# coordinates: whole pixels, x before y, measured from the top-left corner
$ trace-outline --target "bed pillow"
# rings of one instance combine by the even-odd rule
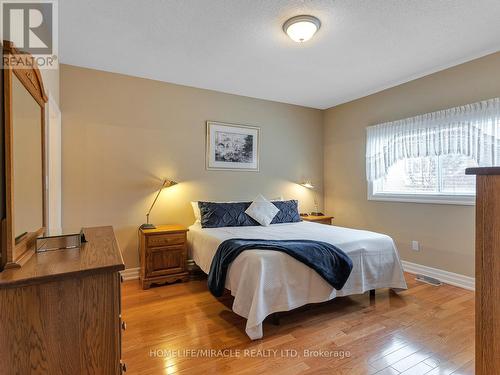
[[[263,226],[269,226],[273,219],[279,211],[279,210],[276,206],[261,195],[259,195],[249,206],[245,213],[255,220]]]
[[[195,219],[195,223],[197,223],[201,222],[201,214],[199,206],[198,201],[192,201],[191,203]],[[214,203],[242,203],[242,201],[228,201],[226,202],[222,201],[220,202],[211,202]]]
[[[300,215],[298,209],[298,200],[288,200],[286,201],[275,201],[271,202],[280,210],[273,219],[271,224],[275,224],[297,222],[301,221]]]
[[[197,223],[201,221],[201,215],[199,206],[197,201],[192,201],[191,203],[193,211],[194,216],[195,218],[195,222]]]
[[[195,219],[195,223],[200,223],[201,221],[201,216],[200,209],[198,203],[200,202],[196,201],[192,201],[191,203]],[[251,204],[251,202],[243,201],[228,201],[224,202],[222,201],[220,202],[212,202],[215,203],[246,203]],[[269,200],[272,202],[275,201],[282,201],[284,200],[282,196],[281,197],[277,197]]]
[[[217,203],[215,202],[198,202],[201,216],[201,224],[202,228],[234,227],[243,226],[257,226],[260,224],[245,213],[252,202]]]

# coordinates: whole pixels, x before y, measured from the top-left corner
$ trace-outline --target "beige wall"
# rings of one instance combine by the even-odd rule
[[[365,130],[367,126],[500,96],[500,52],[482,58],[327,110],[325,114],[324,172],[325,180],[325,203],[327,212],[334,215],[338,225],[367,229],[386,233],[396,240],[402,259],[413,262],[470,276],[474,275],[474,206],[466,206],[368,201],[365,168]],[[411,240],[419,240],[422,247],[421,252],[410,251]]]
[[[310,177],[321,190],[323,169],[323,111],[164,83],[121,75],[63,65],[61,69],[61,106],[63,117],[63,222],[64,228],[78,228],[82,226],[114,225],[128,267],[137,267],[137,228],[145,219],[145,214],[163,177],[170,177],[182,183],[164,191],[151,217],[153,223],[178,223],[189,225],[194,221],[189,201],[194,200],[221,200],[252,199],[259,193],[272,197],[299,198],[302,210],[312,210],[313,204],[311,192],[294,183]],[[212,120],[261,126],[260,172],[205,171],[205,120]]]

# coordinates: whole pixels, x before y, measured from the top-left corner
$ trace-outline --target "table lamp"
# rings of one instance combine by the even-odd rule
[[[300,184],[300,185],[307,188],[311,190],[313,190],[313,195],[315,210],[315,212],[311,212],[310,215],[313,216],[323,216],[323,213],[319,212],[318,208],[318,204],[316,194],[314,185],[309,181],[306,181]]]
[[[154,225],[149,223],[149,217],[151,212],[155,205],[160,194],[164,188],[167,188],[173,186],[177,184],[178,183],[172,180],[166,179],[165,179],[162,184],[149,210],[146,215],[146,219],[147,217],[146,223],[142,224],[139,229],[157,229]]]

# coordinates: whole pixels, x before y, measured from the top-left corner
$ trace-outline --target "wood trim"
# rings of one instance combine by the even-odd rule
[[[13,178],[13,140],[12,117],[12,67],[4,67],[3,73],[4,75],[4,97],[5,119],[4,123],[5,145],[5,177],[6,211],[6,263],[12,263],[14,258],[15,239],[13,234],[14,212],[13,204],[14,198],[14,191],[12,183]]]
[[[35,60],[30,54],[17,49],[11,41],[4,41],[3,47],[6,65],[11,69],[16,76],[23,84],[40,106],[43,107],[48,100],[44,87],[42,77]]]
[[[0,264],[0,271],[4,269],[7,259],[7,232],[6,228],[7,224],[7,220],[5,218],[1,220],[0,227],[0,241],[1,250],[0,248],[1,253]]]
[[[46,117],[45,106],[44,104],[41,108],[41,136],[42,144],[41,150],[42,172],[42,223],[43,229],[42,233],[44,233],[48,225],[48,213],[47,204],[48,200],[47,187],[47,140],[46,125],[45,121]]]
[[[497,315],[500,311],[500,290],[498,286],[500,279],[500,218],[498,214],[500,207],[500,175],[488,175],[480,174],[477,178],[476,231],[476,296],[475,306],[476,310],[476,337],[475,346],[476,350],[475,363],[477,375],[487,375],[496,373],[500,365],[500,348],[498,344],[500,337],[500,322]]]
[[[478,375],[484,374],[483,369],[484,365],[483,360],[483,344],[482,333],[484,329],[482,320],[483,316],[482,305],[482,299],[483,279],[482,274],[483,264],[483,232],[485,204],[483,195],[484,193],[484,179],[476,176],[476,192],[477,196],[476,209],[476,241],[475,245],[476,249],[475,260],[476,289],[475,300],[475,370]]]
[[[5,244],[5,261],[6,268],[19,267],[31,257],[35,251],[35,245],[34,236],[44,233],[47,221],[46,150],[45,104],[48,100],[41,75],[35,61],[31,55],[17,49],[11,41],[3,41],[4,57],[3,61],[4,87],[4,97],[5,119],[4,123],[5,141],[5,178],[6,212],[5,232],[2,232],[2,240]],[[13,225],[15,217],[13,204],[14,200],[13,155],[13,120],[12,116],[13,106],[12,91],[13,75],[16,76],[40,107],[40,111],[42,151],[41,159],[42,175],[42,227],[29,235],[31,241],[16,243]]]
[[[0,74],[0,90],[2,90],[2,97],[0,100],[0,114],[1,118],[0,139],[1,144],[0,151],[0,169],[3,177],[0,180],[0,201],[1,199],[0,205],[3,205],[3,217],[0,218],[0,271],[3,269],[7,259],[6,247],[6,225],[5,214],[6,210],[5,171],[5,144],[4,123],[5,119],[4,114],[4,97],[3,93],[4,81],[4,73],[3,70]],[[0,43],[0,56],[3,62],[3,44]]]
[[[19,241],[15,242],[13,254],[13,259],[17,259],[14,261],[6,262],[5,269],[14,268],[18,268],[25,264],[31,257],[35,253],[36,243],[36,239],[40,236],[45,232],[45,227],[41,227],[37,232],[30,233],[25,236]]]

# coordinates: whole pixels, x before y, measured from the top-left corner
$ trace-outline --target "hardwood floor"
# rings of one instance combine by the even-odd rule
[[[264,340],[251,341],[244,332],[245,320],[230,311],[232,298],[226,295],[218,301],[208,292],[205,279],[186,283],[164,286],[143,291],[137,281],[125,282],[123,289],[123,316],[128,328],[123,335],[123,358],[130,374],[269,374],[278,375],[308,374],[391,375],[395,374],[412,375],[466,375],[474,373],[474,293],[447,285],[436,287],[416,282],[413,275],[406,274],[409,290],[396,294],[388,290],[377,290],[375,303],[371,303],[368,294],[341,298],[322,304],[304,308],[284,315],[279,326],[266,321],[264,325]],[[216,350],[211,357],[210,349]]]

